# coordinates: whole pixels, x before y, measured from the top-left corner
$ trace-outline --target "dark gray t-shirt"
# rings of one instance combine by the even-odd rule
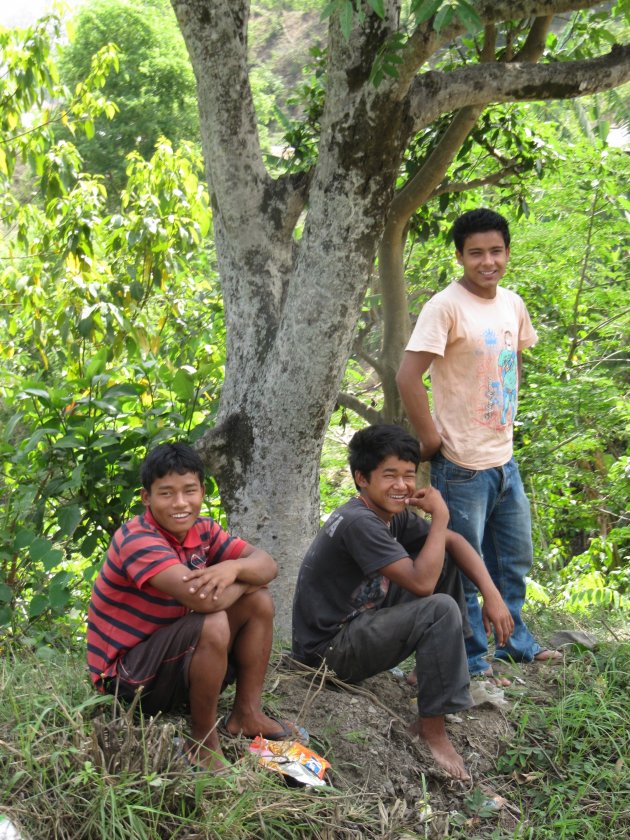
[[[378,573],[379,569],[407,556],[415,556],[423,545],[429,530],[429,524],[409,509],[393,517],[389,526],[358,498],[353,498],[331,514],[311,545],[300,567],[293,603],[293,657],[307,664],[320,664],[318,655],[343,624],[365,610],[380,607],[387,594],[390,581]]]

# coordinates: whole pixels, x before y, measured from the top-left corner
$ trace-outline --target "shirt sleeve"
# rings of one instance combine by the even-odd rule
[[[127,575],[133,580],[137,587],[141,588],[148,583],[150,579],[165,569],[180,563],[177,553],[159,533],[153,529],[148,529],[131,534],[123,540],[119,550],[120,562]]]
[[[240,538],[232,536],[213,520],[210,521],[208,532],[202,536],[208,540],[207,561],[208,566],[224,561],[238,558],[246,547],[248,542]]]
[[[524,302],[519,297],[519,324],[518,351],[534,346],[538,340],[538,336],[532,324],[528,311]]]
[[[452,318],[444,302],[433,298],[425,304],[420,313],[413,331],[406,348],[408,350],[418,352],[429,352],[443,357],[448,339],[448,335],[452,325]]]
[[[408,556],[406,549],[392,535],[387,525],[372,512],[365,511],[368,515],[354,518],[348,525],[343,534],[343,539],[346,549],[363,573],[368,576],[373,575],[381,568]]]

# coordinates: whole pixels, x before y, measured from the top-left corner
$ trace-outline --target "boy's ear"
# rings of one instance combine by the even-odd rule
[[[150,505],[150,496],[149,492],[145,488],[141,488],[140,495],[142,503],[148,508]]]
[[[369,484],[369,480],[365,477],[361,471],[355,470],[353,477],[356,485],[361,488],[365,487]]]
[[[461,266],[463,263],[463,257],[462,253],[458,250],[456,248],[456,257],[457,261]]]

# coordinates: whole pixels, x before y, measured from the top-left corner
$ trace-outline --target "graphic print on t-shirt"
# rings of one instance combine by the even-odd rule
[[[512,332],[506,329],[498,336],[494,330],[489,329],[484,332],[477,349],[476,377],[479,384],[479,400],[475,413],[479,424],[496,430],[513,424],[517,408],[518,374],[517,357]]]
[[[379,606],[385,598],[389,589],[390,580],[382,575],[375,575],[375,576],[364,580],[351,595],[349,600],[354,609],[346,621],[365,611]]]

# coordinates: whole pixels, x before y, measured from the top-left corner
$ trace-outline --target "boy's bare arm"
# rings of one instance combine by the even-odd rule
[[[421,488],[407,502],[408,504],[419,508],[431,516],[430,529],[422,548],[415,558],[405,557],[379,569],[380,573],[398,585],[421,597],[432,594],[439,578],[444,564],[445,546],[449,513],[440,493],[435,488]]]
[[[477,586],[483,598],[482,616],[486,632],[490,634],[491,626],[494,626],[499,646],[506,644],[514,629],[514,623],[510,613],[491,577],[482,559],[465,538],[458,534],[449,530],[446,537],[446,549],[459,569]]]
[[[228,608],[243,595],[265,586],[277,576],[277,565],[271,556],[266,552],[248,544],[239,558],[224,561],[209,567],[192,570],[181,564],[170,567],[151,579],[151,583],[159,589],[171,595],[185,606],[198,612],[208,613]]]
[[[404,355],[396,377],[398,388],[407,414],[418,436],[421,446],[421,460],[429,460],[439,451],[441,444],[441,438],[435,426],[430,410],[427,391],[423,381],[423,377],[431,364],[436,355],[428,352],[405,351]]]

